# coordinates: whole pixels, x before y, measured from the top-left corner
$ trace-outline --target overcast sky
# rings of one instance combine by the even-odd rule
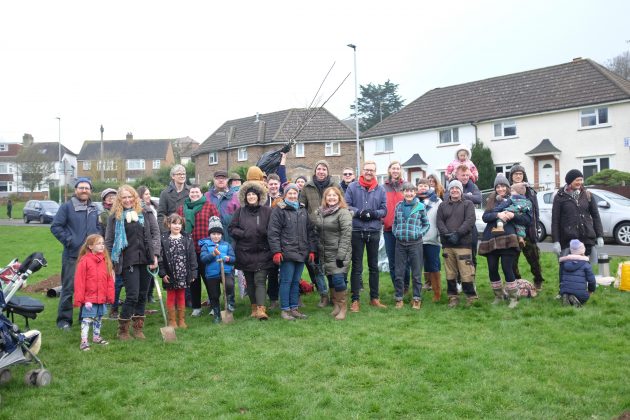
[[[190,136],[201,143],[226,120],[309,105],[330,65],[336,63],[322,90],[320,104],[353,69],[353,54],[347,43],[357,44],[358,84],[393,82],[399,84],[399,94],[409,103],[430,89],[568,62],[575,57],[587,57],[602,63],[630,48],[630,1],[539,0],[519,1],[370,1],[235,1],[231,2],[187,1],[4,1],[0,9],[0,141],[21,141],[23,133],[31,133],[37,141],[57,141],[60,116],[62,143],[78,154],[83,140],[100,138],[99,126],[104,124],[104,139],[122,139],[128,131],[138,139]],[[354,98],[354,73],[325,106],[339,118],[348,118]]]

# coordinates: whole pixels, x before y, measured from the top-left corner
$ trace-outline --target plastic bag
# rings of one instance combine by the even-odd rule
[[[264,153],[259,159],[256,165],[258,167],[266,174],[276,173],[278,169],[282,157],[281,153],[288,153],[291,149],[291,143],[287,143],[282,149],[276,151],[268,152]]]

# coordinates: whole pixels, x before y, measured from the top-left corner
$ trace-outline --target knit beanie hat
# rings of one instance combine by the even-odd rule
[[[448,188],[449,190],[454,187],[459,189],[462,194],[463,194],[463,187],[462,183],[458,180],[453,180],[448,184]]]
[[[322,159],[316,162],[314,168],[314,175],[316,171],[316,168],[320,165],[322,165],[326,167],[329,174],[330,174],[330,169],[329,165],[327,161]]]
[[[297,177],[296,176],[295,182],[297,182],[297,180],[302,179],[303,179],[306,184],[308,181],[306,177],[302,175],[301,175]]]
[[[570,242],[570,253],[574,255],[584,255],[585,253],[585,247],[583,243],[577,239],[572,239]]]
[[[247,177],[247,181],[263,181],[264,174],[262,170],[258,167],[256,166],[252,166],[248,169],[246,179]]]
[[[402,186],[402,191],[409,190],[411,190],[416,191],[416,187],[410,182],[404,182]]]
[[[208,233],[219,233],[223,234],[223,227],[220,218],[216,216],[211,216],[209,220],[208,227]]]
[[[576,169],[571,169],[573,170],[568,171],[565,177],[565,180],[567,184],[571,184],[575,179],[580,177],[582,178],[585,176],[580,171]]]
[[[101,192],[101,200],[104,201],[104,200],[108,195],[112,194],[116,195],[118,191],[112,188],[107,188]]]
[[[501,173],[500,173],[495,177],[494,184],[494,188],[496,188],[496,186],[502,184],[508,187],[509,189],[510,184],[507,178]]]
[[[524,183],[516,183],[511,186],[511,189],[520,195],[525,195],[526,193],[526,184]]]
[[[299,189],[297,185],[294,183],[289,183],[284,186],[284,194],[286,197],[287,192],[292,189],[299,193]]]
[[[85,183],[89,184],[90,188],[92,188],[92,184],[89,178],[85,177],[79,177],[78,179],[77,177],[75,184],[74,183],[74,188],[76,189],[80,183]]]

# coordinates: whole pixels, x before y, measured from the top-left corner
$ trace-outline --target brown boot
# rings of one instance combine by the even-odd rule
[[[358,313],[360,310],[360,302],[358,300],[352,301],[350,311],[354,313]]]
[[[433,273],[429,273],[430,277],[431,284],[431,288],[433,292],[433,302],[439,302],[441,298],[441,272],[431,272]]]
[[[339,305],[337,301],[337,292],[333,290],[331,300],[331,301],[333,305],[333,309],[330,314],[330,315],[334,317],[339,313],[340,309]]]
[[[185,321],[185,314],[186,308],[184,307],[179,307],[177,308],[178,318],[178,327],[183,329],[187,329],[187,325]]]
[[[378,299],[373,299],[370,301],[370,305],[379,308],[387,308],[387,306],[381,303],[379,299],[377,298]]]
[[[168,309],[167,307],[168,317],[168,326],[170,327],[177,328],[177,309],[174,307],[169,307]]]
[[[266,312],[266,307],[264,306],[257,306],[256,318],[260,320],[267,320],[268,318],[268,316]]]
[[[458,306],[459,304],[459,296],[455,295],[452,295],[448,297],[448,302],[449,300],[448,307],[450,308],[454,308]]]
[[[339,309],[338,313],[335,317],[336,320],[344,320],[346,317],[347,310],[346,297],[347,292],[345,290],[339,292],[335,291],[335,300],[336,304]]]
[[[320,295],[320,301],[318,305],[316,305],[320,308],[325,308],[327,305],[328,307],[329,299],[328,295]]]
[[[250,317],[255,318],[257,318],[258,308],[259,307],[255,304],[251,304],[251,313]]]
[[[420,310],[421,309],[422,301],[420,300],[414,299],[413,301],[412,299],[411,305],[412,309],[416,310]]]
[[[130,340],[132,338],[129,333],[129,328],[131,320],[129,319],[124,319],[118,318],[119,323],[119,327],[117,335],[118,339],[124,341]]]
[[[143,340],[147,337],[143,334],[143,328],[144,324],[145,316],[132,316],[133,325],[133,335],[136,339],[140,339]]]

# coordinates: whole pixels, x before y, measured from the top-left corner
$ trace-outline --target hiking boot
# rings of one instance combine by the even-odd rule
[[[133,336],[137,339],[143,340],[146,338],[143,332],[143,329],[145,318],[144,316],[132,316],[133,326]]]
[[[118,339],[122,341],[126,341],[131,339],[132,338],[129,333],[129,328],[131,320],[132,319],[123,319],[119,318],[118,320],[119,324],[119,327],[117,335]]]
[[[260,320],[266,320],[269,318],[266,312],[266,307],[264,306],[257,306],[256,316],[255,317]]]
[[[357,300],[356,300],[352,302],[351,306],[350,311],[354,313],[358,313],[360,310],[360,302]]]
[[[290,311],[291,316],[298,319],[307,319],[308,317],[307,315],[300,312],[296,309],[294,309]]]
[[[458,306],[459,304],[459,296],[449,296],[448,299],[448,307],[450,308],[454,308]]]
[[[397,300],[395,303],[395,308],[398,309],[402,309],[404,305],[404,302],[401,300]]]
[[[255,304],[251,304],[251,313],[250,317],[255,318],[257,318],[258,308],[259,307]]]
[[[478,296],[474,295],[475,296],[467,296],[466,301],[466,307],[471,307],[475,302],[479,300]]]
[[[411,305],[412,309],[416,310],[420,310],[421,309],[422,301],[417,299],[414,299],[411,303]]]
[[[583,305],[575,295],[569,295],[568,298],[569,303],[573,306],[577,307],[581,307]]]
[[[296,320],[295,319],[291,314],[291,312],[286,310],[282,310],[281,313],[281,318],[285,320],[292,321]]]
[[[317,306],[320,308],[325,308],[327,305],[328,307],[329,299],[329,298],[327,294],[323,295],[320,295],[320,301]]]
[[[381,303],[379,299],[377,298],[375,299],[371,299],[370,304],[370,306],[375,306],[373,307],[384,309],[382,308],[387,308],[387,306]]]

